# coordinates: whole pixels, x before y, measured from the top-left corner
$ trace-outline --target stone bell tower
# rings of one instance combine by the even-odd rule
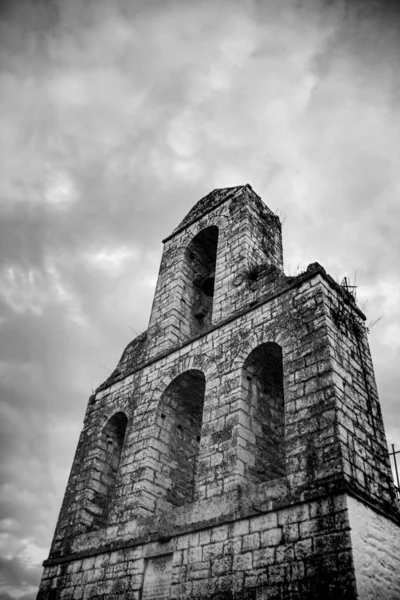
[[[400,596],[400,513],[391,474],[387,446],[364,321],[352,295],[333,280],[317,262],[294,278],[284,275],[280,222],[248,185],[214,191],[198,202],[166,240],[148,329],[127,346],[113,374],[91,395],[49,556],[46,561],[38,599],[226,600],[299,599],[398,600]]]

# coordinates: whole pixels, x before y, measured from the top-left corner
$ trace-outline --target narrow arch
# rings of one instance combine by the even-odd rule
[[[244,392],[244,398],[249,418],[248,421],[251,433],[249,442],[254,461],[248,468],[249,479],[254,483],[260,483],[278,478],[286,474],[284,445],[285,435],[283,372],[282,348],[274,342],[268,342],[260,345],[251,352],[245,361],[242,370],[242,388]]]
[[[212,322],[212,315],[216,266],[218,243],[218,227],[213,225],[201,230],[191,241],[186,248],[184,260],[184,273],[187,284],[183,294],[183,301],[188,312],[189,322],[189,335],[195,335],[210,326]]]
[[[171,382],[162,395],[159,409],[158,422],[160,429],[160,437],[164,445],[164,451],[161,455],[162,470],[166,494],[166,500],[177,506],[194,501],[198,459],[201,439],[205,386],[205,377],[202,371],[193,369],[182,373]]]
[[[127,424],[127,417],[125,413],[121,411],[114,414],[107,422],[103,428],[99,440],[95,466],[97,473],[96,478],[98,482],[95,491],[93,500],[94,516],[92,528],[95,529],[105,526],[107,523],[111,502],[114,494],[119,468],[122,450],[124,442]]]

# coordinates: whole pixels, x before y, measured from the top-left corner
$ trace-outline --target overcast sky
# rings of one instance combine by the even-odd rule
[[[346,275],[358,284],[358,299],[371,325],[370,340],[389,443],[400,445],[400,414],[398,400],[400,385],[400,168],[400,18],[394,2],[321,0],[209,1],[53,0],[1,2],[0,96],[0,335],[1,533],[2,599],[33,600],[53,533],[90,393],[112,372],[126,344],[146,328],[162,250],[161,239],[170,233],[197,200],[215,188],[248,183],[282,219],[286,273],[293,274],[318,260],[337,281]]]

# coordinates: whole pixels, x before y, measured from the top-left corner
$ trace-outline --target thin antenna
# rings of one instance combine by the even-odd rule
[[[347,277],[345,276],[342,281],[340,285],[345,291],[353,296],[354,300],[356,300],[356,294],[357,286],[355,285],[350,285]]]
[[[400,453],[400,451],[395,451],[395,445],[391,443],[392,447],[392,452],[388,454],[390,455],[388,456],[393,456],[393,460],[395,471],[397,483],[396,489],[399,500],[400,500],[400,484],[398,468],[396,455]]]

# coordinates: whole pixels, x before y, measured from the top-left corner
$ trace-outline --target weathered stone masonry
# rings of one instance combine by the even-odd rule
[[[296,278],[284,275],[280,222],[248,185],[213,192],[199,202],[166,240],[148,330],[127,346],[115,371],[90,398],[73,466],[38,596],[39,600],[72,598],[183,599],[373,599],[398,600],[400,596],[400,521],[363,315],[352,297],[316,263]]]

